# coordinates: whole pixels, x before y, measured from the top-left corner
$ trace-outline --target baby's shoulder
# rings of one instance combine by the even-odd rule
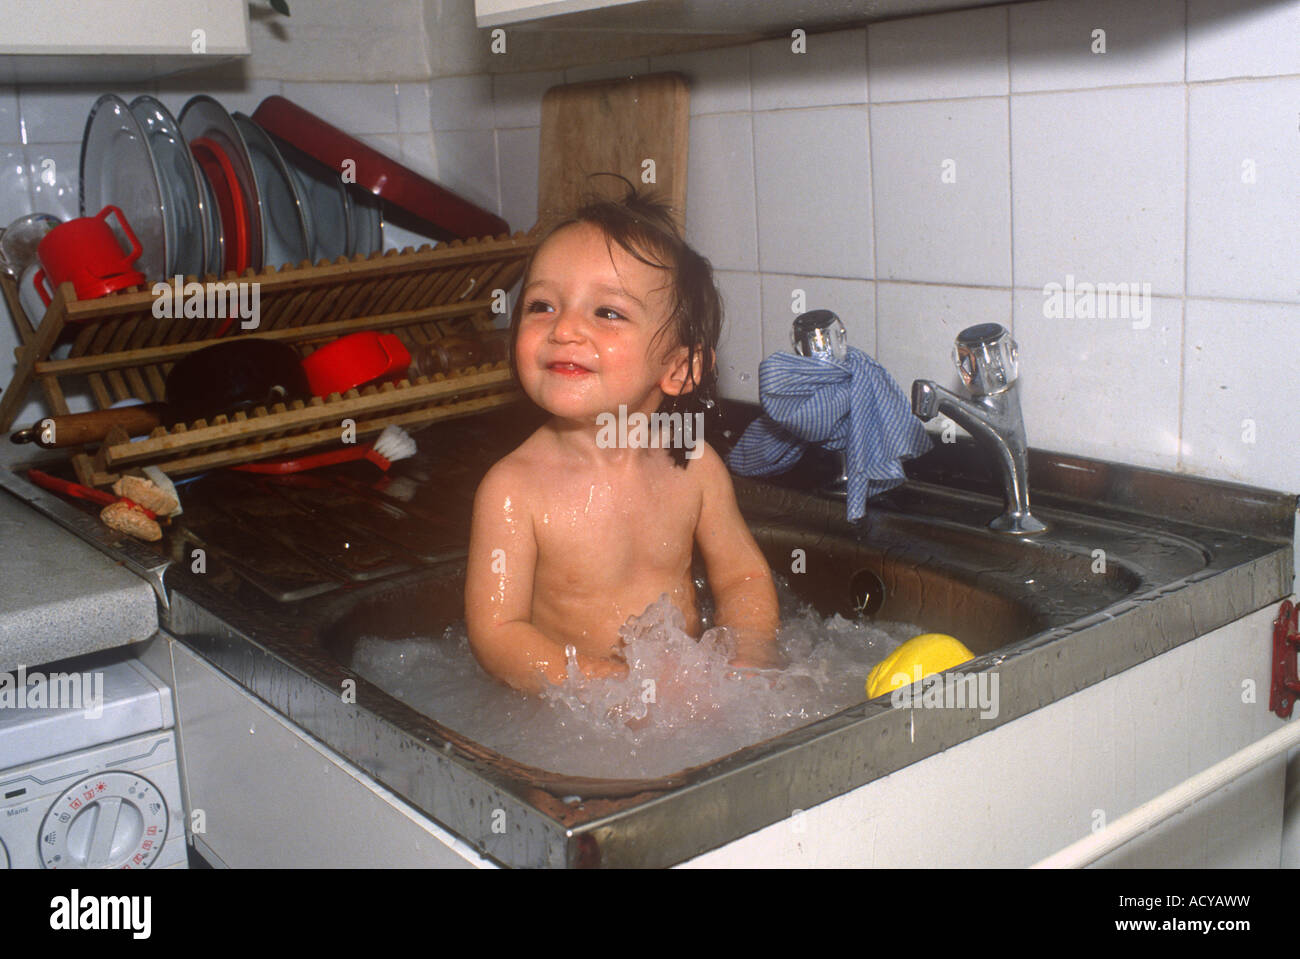
[[[479,499],[488,495],[495,498],[501,495],[512,496],[517,506],[531,499],[528,494],[538,485],[539,477],[547,475],[548,468],[553,466],[547,445],[534,434],[517,448],[499,460],[487,471],[479,485]]]
[[[701,485],[714,485],[725,480],[729,482],[729,474],[724,463],[721,458],[711,445],[701,442],[694,451],[696,455],[688,461],[687,474]]]

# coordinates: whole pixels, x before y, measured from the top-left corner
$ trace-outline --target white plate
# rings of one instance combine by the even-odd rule
[[[206,236],[206,267],[205,272],[209,274],[222,275],[224,271],[225,257],[225,245],[224,230],[219,207],[212,187],[201,167],[199,173],[199,184],[204,198],[203,217]]]
[[[166,276],[203,274],[207,270],[209,242],[205,207],[207,199],[198,182],[202,175],[175,120],[165,106],[153,97],[145,95],[132,100],[129,109],[145,131],[160,189],[167,256]]]
[[[234,113],[233,118],[247,145],[263,207],[263,235],[264,261],[268,266],[295,265],[310,258],[312,249],[309,228],[303,210],[304,206],[296,180],[267,134],[243,113]]]
[[[350,255],[357,254],[365,255],[383,250],[383,233],[384,223],[382,211],[382,200],[373,194],[354,185],[347,187],[353,226],[353,248],[349,251]]]
[[[353,226],[346,192],[340,176],[322,164],[308,157],[281,139],[268,134],[288,167],[297,180],[307,213],[313,242],[311,258],[314,262],[323,259],[332,261],[338,257],[349,255],[353,243],[352,236]]]
[[[146,134],[123,100],[109,93],[100,97],[92,107],[83,138],[80,167],[80,211],[82,216],[95,216],[108,204],[120,208],[140,242],[143,250],[135,265],[150,282],[163,279],[167,262],[166,234],[160,188]],[[110,217],[110,226],[118,236],[124,252],[130,249],[130,243]]]

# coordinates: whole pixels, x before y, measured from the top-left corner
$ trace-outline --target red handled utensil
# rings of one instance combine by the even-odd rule
[[[35,484],[51,491],[93,502],[106,506],[121,502],[141,511],[150,519],[156,519],[156,513],[129,499],[59,478],[35,469],[29,469],[26,476]]]
[[[251,473],[281,475],[296,473],[363,459],[367,459],[386,472],[393,463],[414,455],[417,449],[415,441],[400,427],[390,425],[383,430],[374,444],[357,446],[286,460],[264,461],[236,465],[228,468]]]

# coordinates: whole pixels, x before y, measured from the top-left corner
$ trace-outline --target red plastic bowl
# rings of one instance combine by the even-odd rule
[[[320,348],[302,361],[302,367],[307,376],[309,387],[313,395],[324,397],[336,392],[341,393],[376,379],[393,375],[406,369],[411,364],[411,355],[395,334],[363,331],[344,336]]]

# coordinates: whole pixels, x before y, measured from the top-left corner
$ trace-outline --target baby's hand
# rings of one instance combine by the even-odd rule
[[[585,679],[624,678],[628,672],[628,668],[625,662],[617,659],[593,656],[578,652],[575,646],[568,644],[565,648],[565,657],[571,668],[575,663]]]
[[[728,663],[736,668],[753,669],[778,669],[786,665],[783,657],[777,647],[775,637],[764,631],[732,627],[723,627],[734,651]]]
[[[592,657],[583,657],[579,662],[579,667],[585,677],[589,679],[625,678],[628,674],[629,669],[626,663],[617,660]]]

